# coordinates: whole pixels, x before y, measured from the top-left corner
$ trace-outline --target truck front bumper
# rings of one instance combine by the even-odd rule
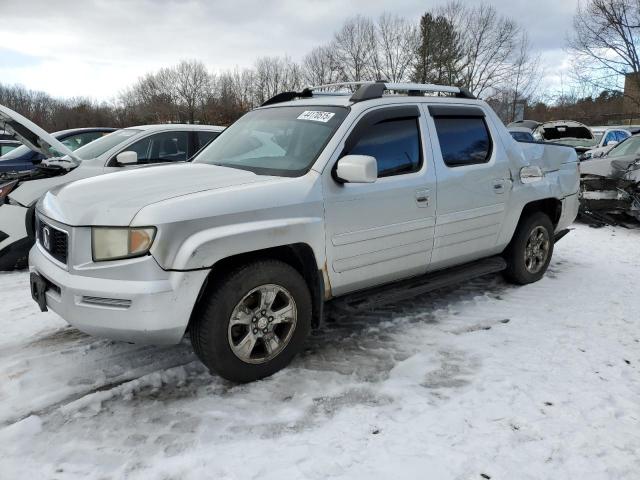
[[[126,274],[128,268],[121,262],[104,262],[95,272],[102,276],[97,277],[71,273],[53,262],[37,242],[29,254],[30,271],[45,280],[46,289],[43,293],[47,308],[51,309],[71,325],[88,334],[131,343],[154,344],[175,344],[180,342],[186,330],[192,311],[208,272],[204,270],[185,272],[169,272],[162,270],[152,256],[130,260],[147,264],[138,266],[150,273],[149,280],[130,280]],[[118,276],[119,268],[123,274]]]

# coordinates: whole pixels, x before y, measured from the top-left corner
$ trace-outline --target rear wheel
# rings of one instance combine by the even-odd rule
[[[554,246],[553,225],[548,216],[540,212],[536,212],[521,220],[510,244],[503,254],[507,263],[507,268],[504,273],[507,280],[517,284],[526,284],[536,282],[542,278],[551,260]]]
[[[273,260],[265,260],[248,264],[232,272],[210,286],[195,314],[190,331],[191,340],[196,354],[209,369],[229,380],[237,382],[253,381],[273,374],[286,366],[301,349],[311,325],[311,297],[305,281],[298,271],[285,263]]]

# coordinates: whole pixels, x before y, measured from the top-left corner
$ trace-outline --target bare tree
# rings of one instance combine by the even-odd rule
[[[574,20],[574,32],[569,41],[569,50],[573,57],[572,62],[576,78],[582,83],[589,84],[599,90],[615,90],[620,88],[621,82],[627,75],[635,85],[635,90],[640,90],[640,57],[637,49],[640,44],[640,0],[586,0],[580,2]],[[640,95],[631,99],[640,107]]]
[[[407,81],[413,61],[417,40],[415,27],[404,18],[384,12],[380,17],[376,26],[377,53],[374,57],[376,64],[376,76],[394,82]]]
[[[514,20],[498,15],[494,7],[483,4],[473,7],[464,6],[460,3],[454,3],[449,6],[448,13],[450,20],[457,28],[461,35],[462,49],[465,54],[465,58],[461,71],[460,83],[479,96],[483,95],[491,90],[504,84],[510,78],[513,68],[512,61],[517,48],[517,41],[521,34],[521,29]]]
[[[338,64],[334,50],[330,45],[316,47],[309,53],[304,58],[302,65],[302,69],[304,81],[310,86],[334,83],[342,80],[341,76],[341,71]]]
[[[365,17],[357,16],[347,20],[341,29],[335,34],[332,46],[335,52],[342,78],[346,81],[356,81],[367,80],[377,73],[375,69],[376,42],[375,27],[372,21]]]
[[[173,68],[170,75],[172,77],[169,81],[174,91],[174,95],[178,104],[186,111],[187,120],[191,123],[195,123],[196,111],[202,108],[208,100],[212,93],[213,79],[202,62],[194,60],[189,61],[181,61],[177,66]]]
[[[288,57],[261,57],[255,63],[255,100],[258,105],[280,92],[299,89],[302,82],[302,75],[300,67]]]

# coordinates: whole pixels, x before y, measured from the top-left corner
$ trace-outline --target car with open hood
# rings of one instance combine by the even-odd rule
[[[284,368],[301,349],[311,328],[321,325],[326,302],[346,308],[409,297],[468,278],[504,270],[507,279],[520,285],[540,280],[550,262],[555,241],[564,235],[577,214],[579,181],[576,150],[558,144],[516,142],[490,106],[463,89],[450,86],[362,82],[282,92],[239,119],[194,158],[192,162],[111,174],[58,186],[38,200],[36,220],[37,241],[30,253],[31,293],[42,310],[51,309],[76,328],[90,334],[133,343],[178,344],[188,330],[196,354],[208,368],[233,381],[244,382],[262,378]]]
[[[200,149],[218,135],[225,128],[216,126],[171,124],[137,126],[114,131],[74,151],[50,134],[19,114],[0,105],[0,127],[12,134],[30,148],[46,156],[53,151],[59,155],[45,159],[29,172],[0,173],[0,270],[25,267],[28,253],[35,240],[35,205],[39,198],[52,188],[81,179],[116,172],[130,171],[146,165],[165,163],[186,162]],[[112,193],[116,196],[120,193],[116,190]]]
[[[7,152],[3,151],[2,156],[0,156],[0,173],[13,172],[20,172],[32,170],[44,159],[56,156],[63,156],[63,153],[50,149],[44,152],[42,148],[34,149],[33,146],[26,146],[15,140],[17,148]],[[115,128],[105,127],[89,127],[87,128],[77,128],[64,130],[51,133],[51,136],[57,139],[70,150],[74,151],[83,146],[103,136],[116,130]]]

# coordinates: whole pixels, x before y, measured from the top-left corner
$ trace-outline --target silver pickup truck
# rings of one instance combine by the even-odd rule
[[[575,150],[551,144],[515,142],[490,107],[463,89],[443,86],[365,82],[356,85],[326,86],[279,94],[237,121],[189,163],[146,168],[77,181],[49,191],[37,204],[36,244],[30,253],[32,295],[43,310],[50,308],[75,327],[90,334],[131,342],[166,344],[179,343],[187,331],[197,355],[209,369],[232,381],[245,382],[268,376],[286,366],[302,346],[310,329],[321,324],[325,302],[384,297],[383,284],[397,293],[414,294],[474,276],[503,270],[507,279],[522,285],[541,279],[550,261],[555,242],[575,219],[578,209],[579,174]]]

